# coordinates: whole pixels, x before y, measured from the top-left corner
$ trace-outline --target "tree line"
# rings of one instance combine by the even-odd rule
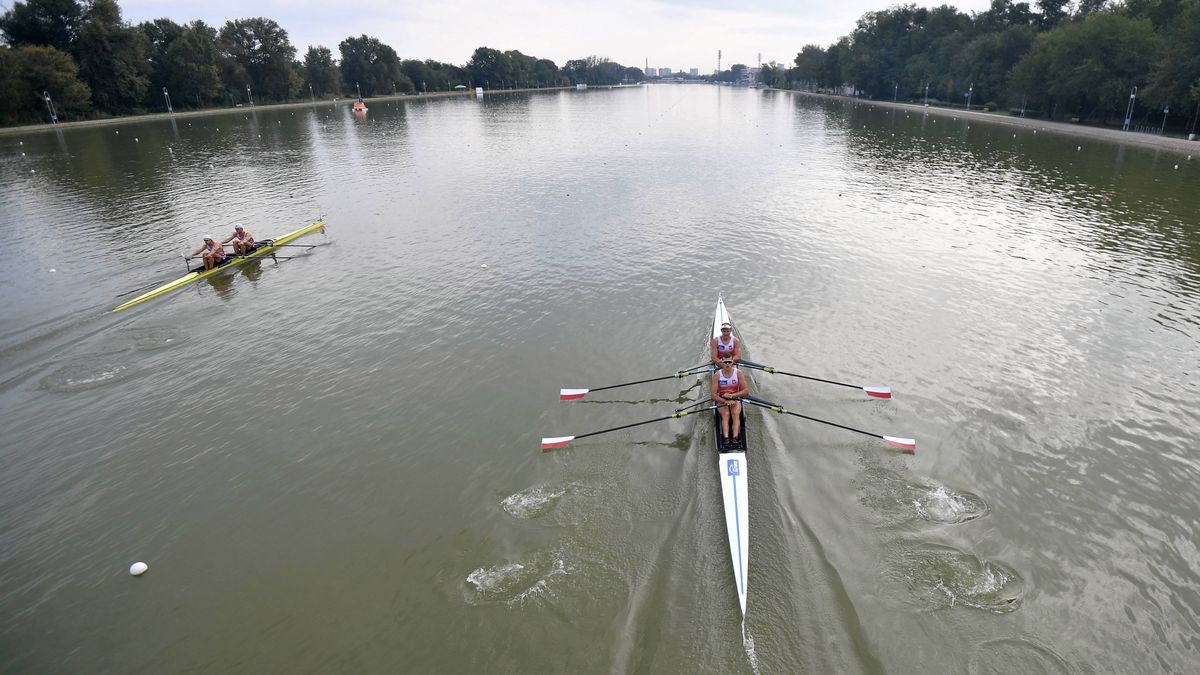
[[[931,8],[903,4],[862,15],[851,33],[825,48],[812,44],[802,47],[790,68],[781,65],[763,66],[759,80],[769,85],[859,95],[885,100],[898,99],[962,105],[968,102],[988,109],[1007,108],[1016,113],[1100,121],[1124,118],[1133,94],[1133,123],[1154,116],[1161,119],[1165,107],[1186,121],[1200,102],[1200,0],[1078,0],[1035,0],[1036,10],[1025,2],[993,0],[988,10],[968,15],[948,5]]]
[[[643,80],[643,72],[596,56],[568,61],[561,69],[551,60],[481,46],[463,66],[429,60],[401,59],[394,48],[371,36],[348,37],[337,45],[337,56],[328,46],[311,46],[300,60],[284,29],[276,21],[262,17],[230,20],[218,29],[198,20],[183,24],[164,18],[132,25],[123,21],[117,0],[18,0],[0,18],[0,35],[6,45],[0,47],[0,124],[9,125],[49,120],[48,94],[60,119],[81,119],[164,110],[236,105],[356,95],[371,96],[432,91],[449,91],[456,87],[517,88],[568,86],[579,83],[606,85]]]

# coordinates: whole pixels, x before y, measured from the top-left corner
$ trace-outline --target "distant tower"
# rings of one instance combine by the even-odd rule
[[[722,51],[718,50],[717,76],[719,76],[721,72],[721,65]]]
[[[758,61],[758,66],[761,71],[762,60],[761,59],[761,53],[758,53],[757,57]]]
[[[645,58],[645,62],[644,73],[647,72],[648,72],[648,58],[649,57]]]

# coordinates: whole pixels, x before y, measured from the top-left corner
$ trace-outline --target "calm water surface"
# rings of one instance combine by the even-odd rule
[[[987,124],[769,92],[668,86],[372,104],[364,118],[341,106],[240,112],[0,139],[0,672],[571,672],[1193,673],[1200,658],[1200,467],[1194,442],[1200,427],[1200,159]],[[755,372],[756,391],[811,416],[920,441],[915,458],[859,435],[793,418],[751,412],[749,602],[744,628],[732,582],[709,425],[682,419],[588,439],[546,455],[537,440],[662,416],[700,392],[696,381],[669,381],[558,403],[559,386],[591,387],[666,374],[701,362],[713,305],[721,292],[754,360],[803,374],[895,388],[894,401],[870,401],[853,390]],[[324,217],[330,227],[287,261],[257,263],[115,315],[122,294],[182,273],[181,253],[243,221],[261,239]],[[151,572],[135,580],[125,570],[142,559]]]

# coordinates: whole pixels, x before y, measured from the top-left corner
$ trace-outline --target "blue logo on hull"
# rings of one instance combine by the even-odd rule
[[[732,476],[740,476],[740,464],[739,460],[735,459],[728,459],[727,462],[727,475]]]

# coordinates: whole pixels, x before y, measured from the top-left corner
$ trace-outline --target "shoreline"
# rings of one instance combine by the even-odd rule
[[[343,97],[336,99],[323,99],[319,101],[276,103],[272,104],[235,107],[208,108],[178,112],[166,112],[131,115],[101,119],[72,121],[55,124],[44,123],[0,128],[0,137],[32,133],[42,133],[57,130],[102,126],[226,114],[244,114],[250,111],[267,110],[284,110],[305,107],[351,105],[357,97]],[[374,101],[383,102],[399,100],[413,100],[475,96],[472,89],[446,92],[430,92],[415,94],[395,94],[362,99],[369,103]],[[485,95],[490,94],[551,91],[573,89],[573,87],[546,87],[540,88],[484,90]]]
[[[1175,151],[1188,156],[1200,155],[1200,134],[1195,142],[1182,138],[1163,136],[1040,119],[1016,117],[1003,113],[935,107],[912,103],[883,101],[792,90],[768,88],[767,91],[789,93],[817,98],[892,108],[954,118],[960,117],[1005,125],[1109,142]]]

